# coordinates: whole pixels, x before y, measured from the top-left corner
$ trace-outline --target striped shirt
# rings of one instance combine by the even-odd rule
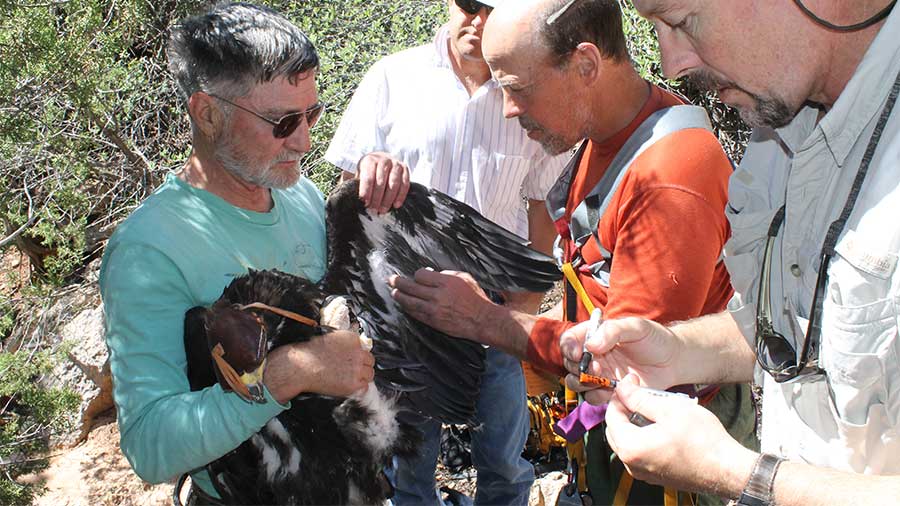
[[[381,59],[367,72],[346,110],[325,156],[327,160],[345,171],[355,172],[360,158],[373,151],[385,151],[410,167],[412,181],[437,189],[473,207],[487,218],[522,237],[528,237],[527,209],[524,199],[543,200],[569,158],[569,153],[554,157],[547,155],[537,142],[529,139],[517,120],[504,118],[502,92],[496,80],[487,80],[471,97],[454,72],[449,57],[449,35],[446,27],[441,27],[433,44],[408,49]]]

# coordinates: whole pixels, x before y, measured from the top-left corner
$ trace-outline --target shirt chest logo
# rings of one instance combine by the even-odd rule
[[[836,246],[835,250],[847,261],[859,269],[874,276],[885,279],[889,279],[894,272],[898,261],[898,256],[894,253],[877,251],[867,247],[861,243],[853,230],[847,230],[844,237]]]

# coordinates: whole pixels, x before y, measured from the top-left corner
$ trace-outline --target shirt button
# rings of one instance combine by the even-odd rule
[[[800,268],[798,264],[793,264],[790,267],[791,274],[798,278],[800,277],[802,273]]]

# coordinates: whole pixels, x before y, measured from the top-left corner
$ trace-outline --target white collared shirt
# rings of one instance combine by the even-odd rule
[[[805,384],[779,384],[757,366],[757,379],[763,387],[762,450],[817,465],[870,474],[900,474],[900,340],[897,335],[900,312],[900,270],[897,266],[900,249],[900,104],[887,123],[855,207],[836,246],[837,253],[830,262],[823,310],[820,364],[828,374]],[[806,330],[826,229],[840,214],[873,131],[900,68],[900,11],[893,11],[833,107],[817,122],[819,110],[806,106],[786,128],[756,130],[745,155],[730,184],[728,213],[733,236],[726,246],[726,261],[736,293],[729,306],[753,349],[758,281],[768,225],[777,209],[785,203],[786,217],[773,252],[771,296],[775,327],[789,339],[791,334],[786,312],[795,311],[800,329]]]
[[[370,69],[355,92],[325,155],[326,160],[346,171],[355,173],[358,161],[372,151],[385,151],[400,159],[410,168],[412,181],[437,189],[471,206],[489,219],[522,237],[529,237],[525,198],[542,201],[569,158],[569,153],[553,157],[547,155],[536,141],[529,139],[517,120],[503,118],[502,92],[495,79],[488,80],[470,96],[454,72],[448,54],[449,31],[443,26],[438,32],[433,44],[416,47],[383,58]]]

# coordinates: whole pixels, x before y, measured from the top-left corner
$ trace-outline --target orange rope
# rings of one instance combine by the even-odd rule
[[[213,358],[225,380],[232,389],[234,391],[244,399],[250,401],[251,399],[249,389],[240,379],[240,377],[237,373],[223,357],[225,353],[220,342],[211,350]]]
[[[260,309],[267,310],[279,315],[309,326],[315,327],[319,326],[318,322],[307,317],[301,315],[297,313],[264,304],[262,303],[256,302],[238,307],[240,310],[251,309]]]

